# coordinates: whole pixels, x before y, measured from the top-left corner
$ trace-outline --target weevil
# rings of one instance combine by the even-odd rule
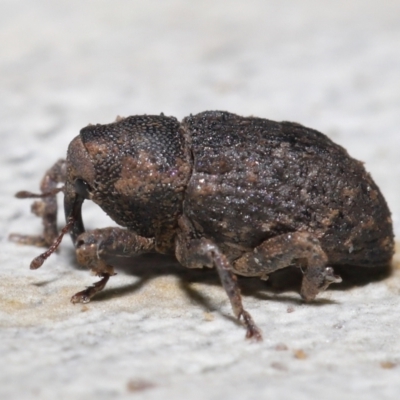
[[[232,306],[234,314],[246,326],[246,337],[260,340],[263,334],[243,306],[236,276],[267,278],[272,272],[293,265],[300,267],[303,274],[300,294],[305,301],[311,301],[331,284],[342,280],[334,271],[335,266],[355,266],[368,267],[388,265],[393,255],[394,243],[391,215],[383,196],[361,162],[350,157],[346,150],[318,131],[290,122],[279,122],[253,117],[242,117],[228,112],[207,111],[184,118],[180,123],[176,118],[162,115],[145,115],[119,118],[111,124],[86,126],[69,144],[66,160],[60,160],[47,171],[41,183],[41,194],[18,192],[17,198],[40,197],[32,206],[32,211],[42,219],[44,228],[41,236],[12,235],[12,239],[21,243],[48,246],[48,250],[32,261],[31,268],[36,270],[58,246],[64,234],[70,232],[76,251],[77,261],[95,272],[102,279],[92,286],[72,296],[72,303],[85,303],[104,288],[115,268],[107,260],[112,256],[131,257],[150,252],[174,255],[183,266],[190,268],[215,267]],[[80,210],[85,199],[96,203],[120,226],[85,231]],[[61,190],[64,195],[65,227],[58,233],[56,195]]]

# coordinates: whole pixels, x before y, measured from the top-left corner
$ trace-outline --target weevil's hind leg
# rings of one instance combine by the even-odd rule
[[[36,215],[42,219],[43,225],[43,234],[36,236],[32,235],[12,234],[10,235],[9,239],[20,244],[40,246],[41,247],[46,247],[51,245],[58,235],[57,222],[57,200],[56,195],[64,188],[59,188],[58,184],[66,182],[66,161],[63,159],[59,159],[46,173],[41,182],[40,188],[41,194],[35,194],[24,191],[18,192],[16,195],[17,198],[40,198],[40,200],[34,202],[31,207],[31,211]]]
[[[337,283],[341,282],[341,278],[334,274],[333,268],[327,266],[328,259],[320,244],[319,240],[313,235],[307,232],[293,232],[295,233],[284,234],[265,241],[257,247],[251,253],[247,253],[235,261],[233,265],[235,271],[244,276],[255,276],[266,277],[271,273],[275,271],[286,267],[297,261],[305,261],[306,265],[303,277],[301,291],[301,295],[305,301],[312,301],[318,293],[324,290],[332,283]]]
[[[111,275],[115,275],[113,266],[108,261],[110,257],[120,256],[123,257],[133,257],[142,254],[154,251],[155,246],[155,242],[153,238],[145,238],[125,229],[114,227],[109,227],[85,232],[78,236],[75,244],[77,260],[79,264],[92,270],[98,276],[102,279],[86,289],[75,294],[71,299],[71,303],[88,303],[93,296],[104,289]]]
[[[262,333],[253,320],[250,314],[244,309],[236,276],[232,271],[232,267],[228,259],[212,241],[204,238],[200,239],[195,239],[188,242],[181,236],[178,236],[177,245],[177,250],[176,254],[178,259],[181,263],[189,268],[196,268],[204,266],[211,267],[215,266],[218,272],[222,284],[229,298],[234,314],[239,320],[242,319],[246,328],[246,338],[252,339],[258,341],[262,341]]]

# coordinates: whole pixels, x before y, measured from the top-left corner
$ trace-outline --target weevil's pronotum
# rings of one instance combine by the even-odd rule
[[[72,297],[72,303],[87,302],[105,286],[114,269],[106,260],[111,256],[130,257],[149,252],[175,255],[180,263],[189,268],[215,267],[237,318],[243,320],[249,337],[261,340],[261,333],[249,314],[243,307],[236,275],[267,279],[271,272],[295,264],[303,270],[301,295],[305,301],[312,301],[318,293],[342,279],[334,273],[335,266],[385,266],[391,261],[394,247],[391,217],[386,203],[379,189],[361,163],[351,158],[344,149],[319,132],[291,122],[276,122],[259,118],[238,116],[227,112],[207,111],[179,121],[173,117],[159,116],[131,116],[106,125],[92,125],[85,127],[69,146],[66,160],[59,160],[45,175],[41,184],[41,195],[20,191],[16,197],[42,197],[32,207],[33,212],[42,218],[45,231],[39,236],[12,235],[13,239],[21,243],[51,247],[33,261],[30,268],[36,269],[56,249],[64,233],[69,232],[75,246],[78,263],[92,269],[102,280]],[[86,198],[97,203],[121,228],[107,228],[85,231],[81,215],[81,205]],[[60,191],[64,192],[64,207],[67,224],[59,234],[56,224],[57,210],[56,193]]]

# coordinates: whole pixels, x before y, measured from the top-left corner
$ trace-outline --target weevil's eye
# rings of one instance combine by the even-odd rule
[[[87,182],[82,179],[78,178],[79,179],[76,179],[74,184],[75,192],[81,196],[86,199],[90,199],[91,195],[91,189]]]

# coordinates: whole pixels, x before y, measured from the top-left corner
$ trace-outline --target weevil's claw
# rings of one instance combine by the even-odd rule
[[[332,267],[326,267],[325,270],[325,280],[328,285],[327,286],[332,283],[340,283],[342,282],[342,278],[338,275],[335,275]]]
[[[262,333],[261,331],[254,322],[251,316],[248,312],[244,310],[241,315],[243,318],[245,325],[247,329],[246,335],[246,339],[249,339],[256,342],[259,342],[263,340]]]
[[[302,299],[306,302],[310,302],[314,300],[318,293],[322,292],[328,288],[330,284],[334,283],[338,283],[342,282],[342,278],[338,275],[335,275],[332,267],[326,267],[317,275],[311,276],[311,280],[307,275],[307,270],[304,276],[302,282],[301,291],[301,295]]]
[[[89,303],[91,298],[90,297],[89,288],[87,289],[77,293],[71,297],[71,300],[70,300],[72,304],[82,303],[84,304]]]

